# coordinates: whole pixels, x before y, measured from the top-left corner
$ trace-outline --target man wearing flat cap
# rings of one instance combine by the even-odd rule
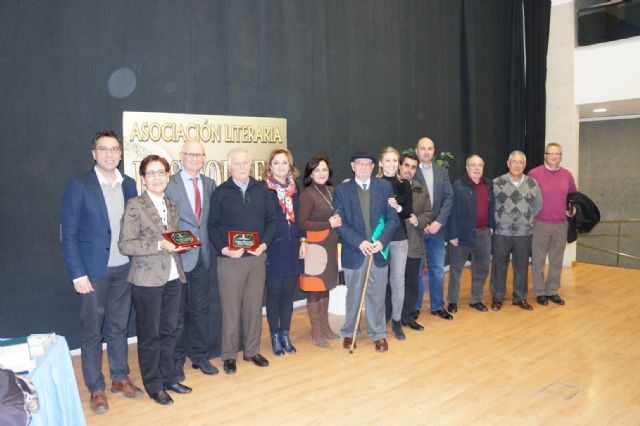
[[[376,156],[363,152],[356,152],[351,157],[351,165],[355,178],[336,186],[333,198],[333,210],[342,218],[342,226],[336,229],[342,241],[341,260],[347,285],[346,312],[345,322],[341,329],[344,349],[349,349],[355,336],[353,334],[368,265],[369,256],[373,256],[365,298],[366,321],[368,336],[373,340],[376,351],[383,352],[388,350],[385,314],[385,301],[388,265],[384,252],[399,222],[397,213],[388,203],[388,199],[393,197],[393,191],[390,182],[372,176]]]

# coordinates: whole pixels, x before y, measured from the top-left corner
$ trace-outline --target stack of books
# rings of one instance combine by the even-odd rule
[[[47,353],[53,344],[56,337],[55,333],[48,333],[44,334],[33,334],[29,335],[27,339],[30,352],[31,356],[34,357],[41,356]]]

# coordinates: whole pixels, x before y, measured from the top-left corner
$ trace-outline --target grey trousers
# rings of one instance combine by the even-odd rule
[[[472,282],[470,303],[475,303],[482,302],[484,286],[490,269],[491,249],[491,232],[489,228],[481,230],[476,230],[476,239],[474,247],[455,246],[449,245],[449,263],[450,268],[449,272],[448,303],[453,303],[457,304],[459,299],[460,281],[463,268],[467,258],[471,253]]]
[[[560,286],[560,282],[564,252],[567,244],[567,235],[568,221],[556,224],[550,224],[535,220],[533,228],[532,252],[533,285],[536,296],[549,296],[556,295]],[[549,266],[547,275],[545,280],[544,273],[545,261],[548,254],[549,260]]]
[[[396,321],[401,320],[405,291],[405,273],[408,251],[408,240],[390,241],[389,264],[389,283],[391,291],[392,319]]]
[[[387,337],[385,314],[385,300],[388,266],[377,267],[373,261],[372,263],[365,300],[367,331],[368,336],[373,340],[379,340]],[[353,333],[355,325],[367,267],[368,259],[367,257],[361,267],[355,270],[351,269],[344,269],[344,273],[347,289],[345,322],[340,330],[343,337],[353,337]]]
[[[513,303],[517,303],[526,299],[528,290],[528,265],[531,252],[532,236],[506,236],[494,234],[492,239],[493,243],[493,255],[491,273],[491,282],[490,286],[493,300],[503,301],[506,293],[506,279],[510,254],[512,258],[513,278]]]
[[[236,359],[240,341],[240,326],[242,322],[243,350],[244,356],[249,357],[259,354],[262,325],[262,307],[266,274],[266,252],[259,256],[244,257],[236,259],[222,256],[218,257],[218,274],[220,301],[222,312],[221,360]]]

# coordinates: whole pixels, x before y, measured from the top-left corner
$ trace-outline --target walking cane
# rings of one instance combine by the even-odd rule
[[[351,355],[355,346],[357,332],[361,318],[362,311],[364,304],[367,289],[368,285],[368,280],[371,268],[374,255],[372,253],[369,257],[362,291],[358,311],[351,344],[349,352]]]

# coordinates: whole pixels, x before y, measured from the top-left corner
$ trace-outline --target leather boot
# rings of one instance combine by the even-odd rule
[[[297,352],[295,347],[293,346],[291,341],[289,337],[289,330],[280,330],[279,337],[280,342],[284,350],[288,353],[295,353]]]
[[[271,332],[271,341],[273,353],[277,356],[283,356],[285,355],[279,336],[277,332]]]
[[[321,306],[320,316],[322,331],[324,335],[327,339],[335,340],[340,339],[340,335],[333,332],[330,326],[328,318],[328,311],[329,299],[328,297],[322,298],[320,302]]]
[[[323,348],[328,348],[329,345],[326,339],[322,330],[322,326],[320,322],[320,312],[322,308],[320,301],[313,301],[307,300],[307,309],[310,322],[311,326],[311,334],[313,342],[316,346]]]

